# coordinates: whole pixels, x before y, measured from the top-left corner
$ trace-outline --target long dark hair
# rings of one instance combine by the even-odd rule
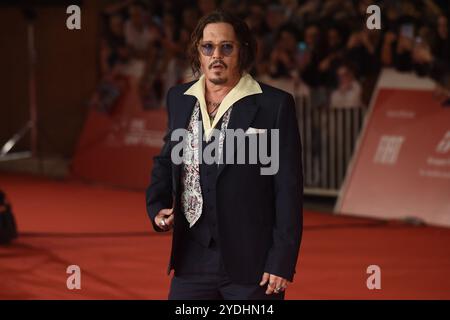
[[[191,67],[194,75],[197,76],[200,71],[200,65],[198,45],[203,36],[203,31],[206,26],[211,23],[219,23],[221,22],[230,24],[233,28],[240,45],[239,54],[239,63],[238,67],[240,72],[249,71],[255,61],[257,48],[256,41],[245,21],[228,12],[219,10],[210,13],[202,17],[193,31],[191,35],[191,42],[188,51]]]

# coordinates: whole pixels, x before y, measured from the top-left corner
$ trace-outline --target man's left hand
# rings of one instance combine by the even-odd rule
[[[260,286],[264,286],[268,281],[267,291],[266,289],[266,294],[269,295],[273,293],[278,293],[283,292],[287,287],[287,282],[289,281],[281,277],[265,272],[260,283]]]

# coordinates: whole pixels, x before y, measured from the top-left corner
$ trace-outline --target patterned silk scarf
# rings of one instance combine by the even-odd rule
[[[181,196],[181,205],[185,216],[188,222],[191,228],[201,216],[203,204],[203,200],[200,182],[199,157],[199,150],[201,153],[202,143],[203,137],[199,137],[199,120],[200,106],[197,100],[188,127],[188,132],[183,151],[183,162],[181,176],[182,193]],[[219,139],[219,155],[218,159],[222,158],[221,157],[225,135],[225,131],[227,128],[232,107],[230,107],[223,115]]]

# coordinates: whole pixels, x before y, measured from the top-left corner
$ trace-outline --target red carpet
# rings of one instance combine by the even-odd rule
[[[145,211],[145,201],[144,192],[136,192],[89,185],[78,182],[54,181],[35,177],[1,174],[0,186],[8,195],[13,205],[20,233],[20,238],[8,246],[0,247],[0,299],[166,299],[170,278],[165,274],[170,246],[170,234],[158,234],[153,232]],[[415,227],[396,222],[382,223],[373,220],[311,212],[305,212],[305,229],[295,282],[288,288],[286,299],[450,299],[450,229],[431,227]],[[81,290],[67,290],[66,285],[66,267],[73,264],[81,266]],[[374,264],[381,267],[381,290],[368,290],[366,286],[366,268]]]

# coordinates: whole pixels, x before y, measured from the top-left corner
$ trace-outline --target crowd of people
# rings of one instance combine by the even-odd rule
[[[269,83],[290,85],[289,91],[308,95],[313,106],[327,106],[339,108],[366,106],[381,67],[392,67],[405,72],[415,72],[419,75],[432,77],[445,88],[449,81],[450,59],[448,11],[447,1],[431,0],[387,0],[383,1],[357,0],[278,0],[199,0],[195,1],[167,0],[136,1],[132,0],[110,1],[103,11],[103,20],[100,62],[102,78],[95,101],[103,110],[108,110],[127,86],[127,79],[131,77],[137,80],[144,109],[164,107],[167,90],[173,85],[193,79],[187,55],[190,35],[201,16],[215,9],[224,9],[244,18],[257,39],[258,53],[251,74],[256,78]],[[381,9],[381,29],[369,30],[366,25],[367,7],[376,3]]]

